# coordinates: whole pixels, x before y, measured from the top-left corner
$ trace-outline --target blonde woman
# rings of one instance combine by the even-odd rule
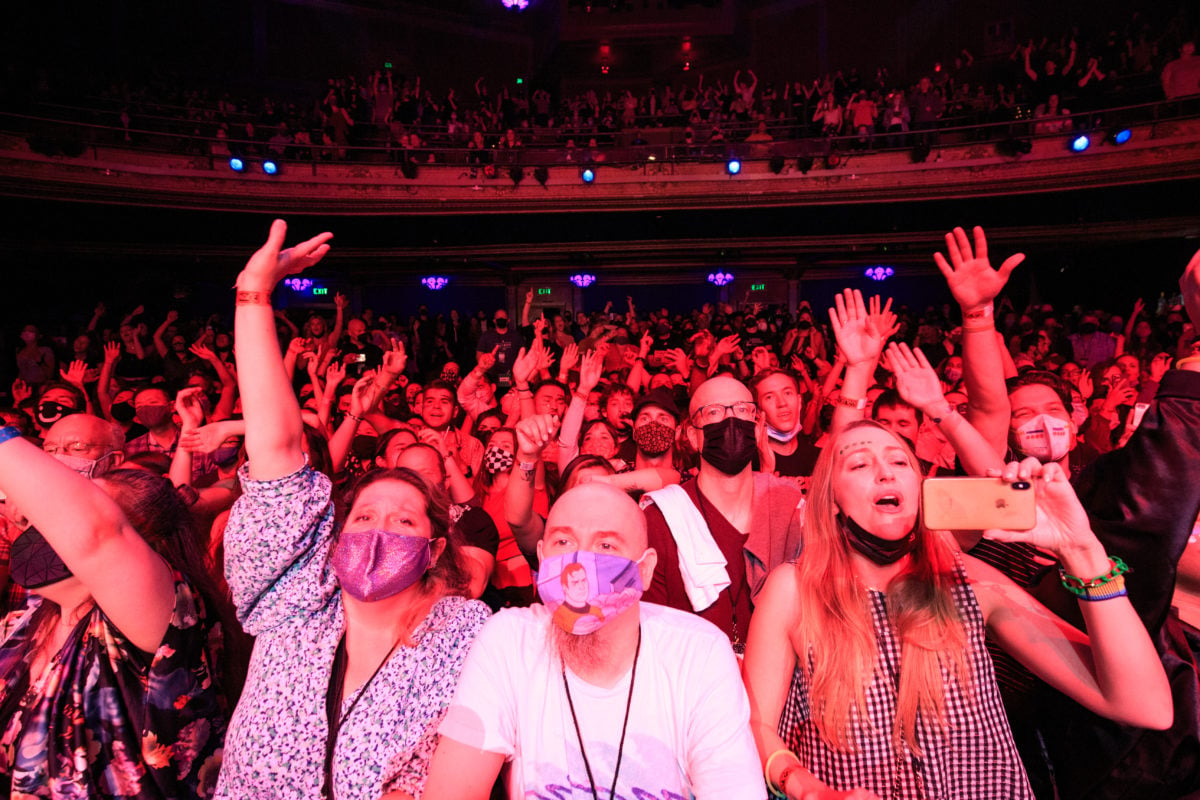
[[[1013,742],[984,643],[984,630],[1043,680],[1095,712],[1134,726],[1163,729],[1173,721],[1168,682],[1150,639],[1129,602],[1119,576],[1079,591],[1087,635],[1067,625],[995,569],[958,552],[947,533],[927,530],[920,521],[919,500],[922,480],[915,457],[903,440],[873,422],[855,421],[833,436],[815,467],[805,514],[805,547],[799,562],[776,568],[760,594],[748,637],[744,673],[751,704],[751,723],[772,792],[787,798],[1029,798],[1033,796]],[[1038,524],[1028,532],[991,531],[993,537],[1027,542],[1056,555],[1066,574],[1086,582],[1118,572],[1089,527],[1088,519],[1060,468],[1030,460],[1005,466],[1003,479],[1034,482],[1038,505]]]

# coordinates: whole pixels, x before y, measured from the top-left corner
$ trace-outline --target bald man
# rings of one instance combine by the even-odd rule
[[[660,556],[645,599],[701,615],[726,633],[736,652],[741,652],[753,609],[753,602],[771,569],[800,555],[802,493],[794,482],[771,475],[751,472],[760,412],[748,387],[730,376],[717,376],[699,385],[690,402],[684,433],[701,458],[697,480],[647,493],[643,500],[649,544]]]
[[[89,478],[97,477],[120,466],[124,459],[124,433],[119,427],[99,417],[83,413],[62,417],[49,428],[43,441],[43,449],[73,470]]]
[[[640,601],[641,589],[654,573],[656,554],[647,544],[644,517],[624,492],[602,484],[585,484],[563,494],[551,509],[538,550],[540,563],[538,591],[545,605],[503,610],[490,619],[472,646],[453,702],[439,730],[440,742],[432,762],[424,796],[485,800],[504,763],[508,762],[507,797],[679,797],[762,800],[767,794],[748,727],[748,705],[735,659],[722,632],[695,616]],[[586,599],[563,585],[582,569],[587,576]],[[599,608],[601,615],[555,614],[566,604]]]

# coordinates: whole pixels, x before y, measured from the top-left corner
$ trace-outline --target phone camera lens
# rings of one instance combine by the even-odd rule
[[[1012,488],[1015,490],[1027,490],[1031,488],[1031,483],[1024,481],[1017,481],[1012,484]]]

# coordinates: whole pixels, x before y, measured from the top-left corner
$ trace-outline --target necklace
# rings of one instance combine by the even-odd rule
[[[609,800],[613,800],[618,779],[623,753],[623,747],[626,735],[631,706],[642,637],[639,624],[638,638],[633,665],[627,702],[617,756],[612,785],[609,795]],[[584,745],[565,670],[565,663],[562,663],[562,678],[574,726],[592,793],[593,800],[599,800],[593,775]]]

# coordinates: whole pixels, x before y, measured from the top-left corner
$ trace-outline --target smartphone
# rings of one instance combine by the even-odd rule
[[[367,359],[366,354],[360,353],[356,354],[351,354],[348,358],[349,363],[365,363]]]
[[[925,479],[922,488],[922,513],[925,527],[936,530],[984,530],[988,529],[1029,530],[1036,525],[1036,495],[1032,484],[1026,481],[1008,482],[1000,478],[951,477]]]

